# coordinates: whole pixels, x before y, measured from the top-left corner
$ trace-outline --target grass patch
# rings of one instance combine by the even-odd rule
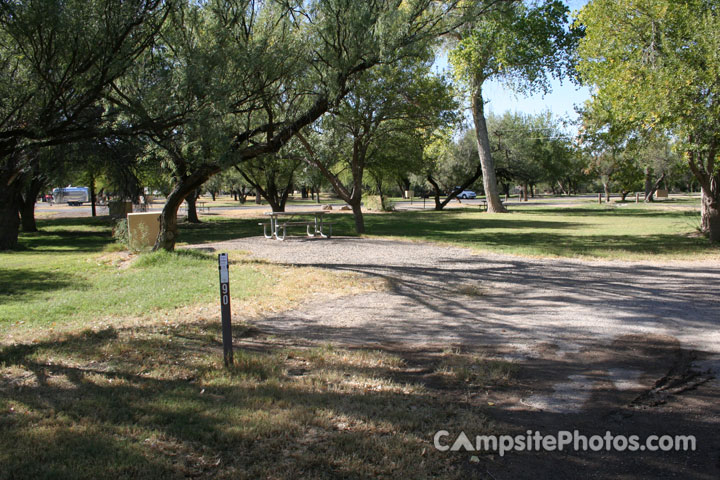
[[[659,202],[650,205],[638,204],[586,204],[570,207],[512,206],[510,214],[487,214],[472,207],[442,211],[413,211],[365,214],[366,231],[369,236],[438,242],[469,247],[477,250],[531,256],[637,260],[656,259],[699,260],[720,258],[720,249],[698,234],[699,213],[691,208],[668,208],[667,203],[686,203],[684,198],[671,202]],[[183,228],[181,241],[189,243],[207,243],[248,236],[257,236],[261,233],[255,218],[235,219],[216,217],[206,223],[203,229]],[[335,223],[332,231],[337,236],[355,236],[352,215],[344,214],[330,214],[330,220]],[[689,206],[698,204],[696,200],[686,200]]]
[[[514,379],[518,371],[518,366],[505,360],[491,359],[472,353],[450,350],[443,353],[443,357],[437,366],[437,372],[443,375],[452,377],[458,382],[466,384],[470,387],[484,387],[507,384]]]
[[[468,384],[450,377],[441,388],[421,377],[399,378],[419,366],[397,353],[375,350],[281,345],[270,337],[252,337],[239,341],[235,365],[228,370],[221,366],[222,351],[217,323],[195,322],[174,326],[160,325],[80,331],[0,349],[0,461],[0,478],[176,478],[189,477],[240,478],[465,478],[468,453],[439,453],[431,446],[434,432],[441,429],[494,433],[481,401],[469,401],[463,394]],[[445,355],[439,352],[428,370],[438,370]],[[480,359],[472,362],[481,369]]]
[[[101,325],[120,325],[129,321],[142,322],[154,321],[165,322],[218,316],[218,280],[216,256],[195,250],[147,253],[136,255],[125,252],[114,252],[109,223],[91,219],[61,219],[40,221],[41,234],[21,235],[21,250],[0,253],[0,333],[9,334],[15,341],[36,334],[39,330],[59,330]],[[382,287],[379,281],[367,281],[357,275],[338,274],[317,269],[304,269],[262,264],[248,259],[244,253],[231,251],[230,283],[234,312],[248,316],[290,308],[314,293],[345,295]]]
[[[472,211],[422,212],[405,212],[368,218],[368,233],[373,235],[434,241],[460,245],[480,250],[534,256],[580,257],[635,260],[652,258],[679,259],[717,258],[719,250],[704,238],[694,235],[699,216],[695,213],[681,210],[673,211],[643,208],[589,206],[574,208],[542,208],[524,207],[508,214],[489,214]]]

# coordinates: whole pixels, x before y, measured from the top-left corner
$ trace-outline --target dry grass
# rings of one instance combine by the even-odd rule
[[[518,370],[517,365],[507,361],[487,357],[471,353],[464,353],[458,350],[446,350],[435,371],[441,375],[448,376],[461,383],[483,388],[490,386],[503,385],[512,381],[516,375]]]
[[[265,336],[249,327],[237,325],[236,363],[230,370],[222,367],[218,322],[184,321],[82,331],[51,340],[0,349],[0,448],[1,478],[71,477],[76,478],[120,477],[131,478],[203,477],[222,478],[463,478],[467,473],[468,455],[437,452],[432,446],[433,433],[439,429],[491,432],[493,428],[484,413],[482,402],[468,401],[464,394],[470,386],[462,371],[485,372],[497,383],[507,367],[485,366],[486,360],[469,354],[441,352],[422,362],[401,352],[331,346],[287,344],[288,340]]]

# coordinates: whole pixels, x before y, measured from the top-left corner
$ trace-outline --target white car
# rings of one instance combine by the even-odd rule
[[[476,194],[474,191],[468,190],[464,190],[458,194],[457,197],[461,199],[474,199],[476,198]]]

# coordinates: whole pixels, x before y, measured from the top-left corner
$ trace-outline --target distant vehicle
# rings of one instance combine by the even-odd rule
[[[458,194],[457,197],[461,199],[474,199],[476,198],[476,194],[474,191],[468,190],[464,190]]]
[[[89,189],[86,187],[68,187],[64,188],[54,188],[52,194],[55,203],[66,203],[71,206],[79,206],[90,201]]]

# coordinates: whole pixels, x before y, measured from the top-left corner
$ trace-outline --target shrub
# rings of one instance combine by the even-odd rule
[[[121,244],[124,248],[129,249],[129,241],[130,243],[128,225],[126,219],[121,219],[117,220],[113,228],[112,235],[116,243]]]

